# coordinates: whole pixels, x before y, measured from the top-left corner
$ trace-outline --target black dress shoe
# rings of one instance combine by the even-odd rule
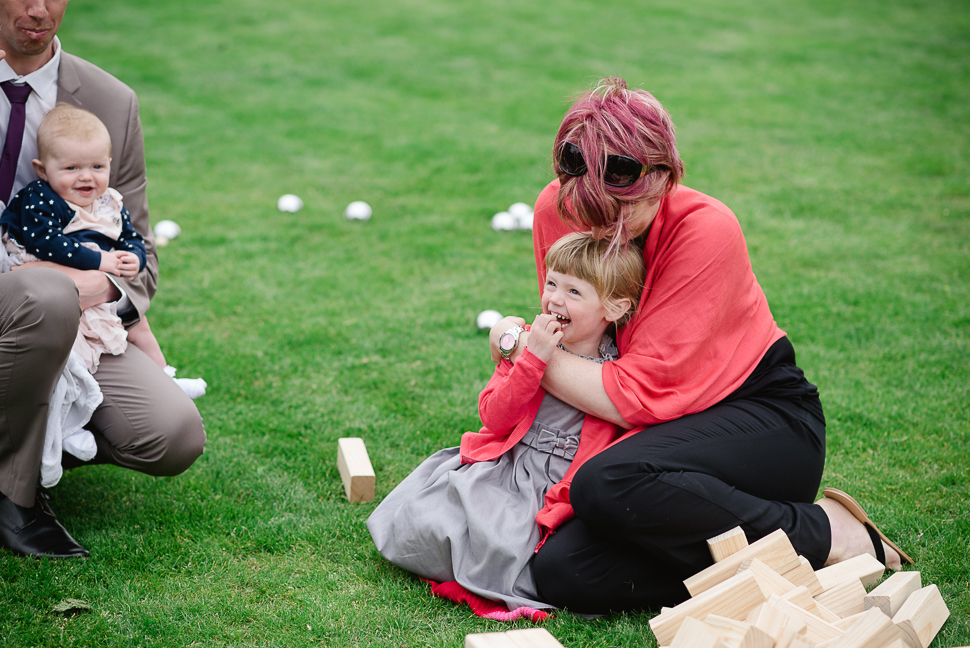
[[[21,507],[5,496],[0,495],[0,546],[20,555],[39,557],[62,558],[74,558],[87,557],[90,552],[76,542],[59,522],[47,503],[45,493],[38,491],[34,506],[29,508]]]

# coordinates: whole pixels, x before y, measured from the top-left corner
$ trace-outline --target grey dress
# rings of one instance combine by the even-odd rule
[[[439,582],[452,581],[485,598],[503,601],[511,611],[521,605],[543,610],[554,607],[539,600],[530,563],[541,534],[535,518],[544,503],[545,493],[563,478],[577,450],[584,413],[546,393],[533,424],[520,442],[496,460],[462,465],[458,447],[444,449],[429,457],[385,498],[368,519],[367,525],[380,553],[391,562],[418,575]]]

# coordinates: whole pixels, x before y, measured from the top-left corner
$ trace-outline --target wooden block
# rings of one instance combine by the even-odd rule
[[[916,571],[910,572],[897,572],[893,574],[864,597],[864,609],[877,607],[892,619],[909,596],[913,593],[922,588],[920,572]]]
[[[780,596],[797,588],[777,572],[769,568],[759,558],[753,558],[748,561],[746,561],[739,567],[739,571],[749,570],[755,577],[766,597],[771,594],[775,594]]]
[[[788,614],[774,606],[764,603],[751,610],[746,620],[749,624],[762,630],[774,638],[776,642],[776,648],[785,648],[780,644],[787,644],[794,636],[804,634],[807,629],[806,624],[799,619]]]
[[[749,546],[745,535],[741,527],[735,527],[734,529],[709,539],[707,541],[711,554],[715,562],[718,562],[742,549]]]
[[[805,610],[809,610],[809,608],[813,606],[815,602],[808,591],[806,587],[797,587],[799,588],[794,588],[788,592],[778,595],[780,599],[792,603]]]
[[[863,554],[817,571],[815,572],[824,592],[851,578],[859,578],[865,587],[873,586],[881,578],[886,568],[870,554]]]
[[[824,620],[833,624],[841,620],[841,617],[837,614],[833,612],[823,604],[816,601],[814,608],[810,608],[809,610]]]
[[[783,577],[794,585],[807,587],[812,596],[817,596],[823,592],[822,587],[809,561],[802,556],[799,556],[799,566],[791,570],[782,573]]]
[[[365,502],[370,501],[374,498],[375,476],[364,442],[361,438],[340,438],[338,442],[338,451],[337,460],[338,468],[345,490],[347,498],[352,502]]]
[[[830,623],[833,623],[840,620],[840,617],[826,608],[822,605],[818,604],[805,587],[801,586],[781,595],[780,599],[788,601]]]
[[[818,648],[823,644],[818,644],[810,642],[802,636],[793,636],[786,648]],[[828,643],[827,641],[822,643]]]
[[[750,570],[729,578],[676,606],[669,611],[656,616],[648,622],[657,638],[658,645],[665,646],[670,644],[684,620],[691,616],[702,619],[712,614],[740,620],[744,618],[752,608],[765,601],[765,597]]]
[[[844,631],[853,625],[865,612],[861,612],[854,615],[848,616],[833,624]]]
[[[749,558],[757,558],[770,568],[779,572],[787,571],[799,566],[798,557],[785,533],[780,529],[727,557],[684,581],[685,585],[692,596],[696,596],[735,575],[742,563]]]
[[[715,630],[703,622],[693,617],[688,617],[682,622],[669,648],[726,648],[727,645]]]
[[[941,628],[950,614],[936,584],[931,584],[911,594],[903,604],[892,620],[903,633],[903,637],[910,648],[927,648]]]
[[[802,624],[800,632],[796,632],[791,629],[787,629],[777,643],[775,648],[799,648],[799,646],[814,646],[815,644],[807,639],[807,627]]]
[[[464,644],[464,648],[512,648],[513,644],[510,643],[506,637],[504,632],[499,632],[495,633],[479,633],[466,635]]]
[[[808,611],[776,596],[771,596],[768,600],[769,604],[778,607],[783,611],[803,621],[807,625],[806,639],[813,643],[820,643],[842,635],[843,631]]]
[[[513,645],[517,648],[562,648],[562,644],[547,630],[543,628],[526,628],[522,629],[510,630],[505,632],[506,636],[513,641]]]
[[[773,648],[775,641],[772,636],[760,629],[744,622],[712,614],[707,616],[704,622],[707,626],[712,627],[720,636],[724,642],[733,648]]]
[[[816,601],[839,616],[844,619],[865,611],[864,601],[866,597],[866,590],[859,578],[850,578],[815,597]]]
[[[503,632],[470,634],[466,635],[464,644],[465,648],[562,648],[562,644],[555,639],[548,631],[542,628],[528,628]]]
[[[878,608],[873,608],[859,616],[858,620],[844,632],[842,636],[832,643],[829,648],[884,648],[894,641],[900,639],[902,634],[889,617],[884,614]]]

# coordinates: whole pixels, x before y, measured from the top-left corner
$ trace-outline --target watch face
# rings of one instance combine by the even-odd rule
[[[505,350],[509,350],[514,348],[516,340],[514,336],[511,333],[507,332],[500,337],[499,344],[499,348]]]

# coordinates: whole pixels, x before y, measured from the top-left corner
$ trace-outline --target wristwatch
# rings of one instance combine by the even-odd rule
[[[504,359],[509,360],[511,354],[516,348],[520,334],[525,330],[523,327],[516,325],[505,332],[499,339],[498,345],[500,353]]]

